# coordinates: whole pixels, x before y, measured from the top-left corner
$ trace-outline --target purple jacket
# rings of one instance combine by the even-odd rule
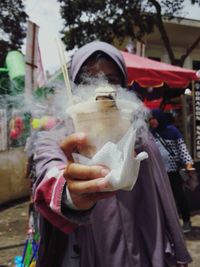
[[[112,198],[99,201],[94,208],[87,212],[73,211],[67,208],[63,209],[63,199],[65,184],[66,183],[62,175],[48,176],[47,173],[53,167],[57,167],[61,170],[65,165],[67,161],[64,154],[59,147],[59,140],[65,134],[61,132],[60,136],[51,132],[38,139],[35,156],[37,179],[35,186],[35,204],[41,216],[41,237],[38,262],[36,267],[61,267],[63,263],[63,258],[70,245],[69,238],[72,232],[76,238],[79,261],[79,266],[84,267],[123,267],[165,267],[167,262],[171,266],[177,263],[187,263],[191,262],[191,258],[187,250],[177,214],[175,205],[168,179],[161,157],[151,135],[150,134],[148,142],[141,149],[141,151],[146,151],[150,157],[141,163],[139,175],[138,179],[132,191],[118,191],[116,195]],[[68,267],[73,265],[70,260],[64,263]]]

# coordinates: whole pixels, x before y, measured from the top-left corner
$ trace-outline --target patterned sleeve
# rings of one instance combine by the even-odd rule
[[[180,138],[176,140],[178,141],[177,142],[179,157],[184,165],[188,163],[193,163],[193,160],[191,156],[183,139],[184,138]]]

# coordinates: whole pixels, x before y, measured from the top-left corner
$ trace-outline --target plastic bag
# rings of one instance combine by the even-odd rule
[[[188,190],[194,191],[197,187],[199,185],[199,181],[197,173],[195,169],[188,170],[184,169],[181,169],[179,172],[180,175],[183,181],[184,187],[190,189]]]

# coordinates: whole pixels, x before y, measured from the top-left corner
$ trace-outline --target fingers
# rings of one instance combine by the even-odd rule
[[[91,166],[83,165],[76,163],[68,162],[68,164],[66,168],[65,169],[64,174],[63,174],[66,179],[70,179],[85,180],[95,179],[97,178],[104,177],[108,174],[109,170],[102,166]]]
[[[75,133],[68,136],[61,142],[60,146],[61,148],[64,152],[68,159],[68,160],[73,161],[72,153],[77,150],[78,147],[80,146],[87,145],[87,141],[86,134],[84,133]]]
[[[81,194],[98,192],[105,191],[104,189],[108,186],[108,182],[103,178],[109,173],[109,169],[106,168],[102,166],[88,166],[75,163],[69,163],[65,170],[63,175],[67,181],[69,191],[77,194]]]
[[[99,200],[111,197],[116,193],[112,192],[105,192],[107,189],[109,185],[108,180],[104,177],[103,176],[110,170],[107,170],[100,166],[90,166],[92,167],[79,165],[80,164],[71,163],[69,169],[68,167],[69,173],[71,172],[72,177],[74,177],[78,176],[79,178],[80,179],[66,178],[67,182],[67,186],[74,204],[78,209],[88,209],[90,208]],[[100,176],[100,178],[94,178],[95,176],[98,177]],[[73,170],[76,174],[75,176],[73,172]],[[90,178],[85,178],[88,177]]]
[[[74,180],[68,179],[67,181],[67,185],[70,192],[78,195],[91,193],[95,193],[105,191],[108,186],[108,181],[104,178],[97,178],[99,179],[89,180]]]
[[[68,161],[67,166],[64,171],[64,177],[67,181],[67,186],[71,196],[73,202],[77,208],[82,209],[87,209],[93,206],[98,200],[113,196],[114,192],[105,192],[108,187],[108,181],[104,177],[108,174],[109,170],[105,167],[101,166],[88,166],[80,164],[74,162],[72,155],[72,153],[80,149],[81,147],[88,146],[88,142],[85,133],[75,133],[65,138],[60,145],[61,148],[64,152],[67,157]]]

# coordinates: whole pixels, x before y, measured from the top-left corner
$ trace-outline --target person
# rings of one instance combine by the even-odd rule
[[[150,124],[151,130],[157,144],[159,148],[164,161],[165,167],[168,174],[173,194],[176,201],[178,207],[182,216],[183,224],[182,228],[184,233],[191,232],[191,225],[189,205],[183,189],[183,180],[179,173],[179,167],[182,166],[187,170],[194,170],[192,158],[187,148],[183,138],[179,130],[173,125],[168,123],[165,114],[162,110],[158,109],[154,109],[151,111]]]
[[[106,192],[108,182],[103,178],[110,172],[106,165],[94,165],[90,166],[74,162],[73,152],[80,148],[89,145],[85,133],[74,133],[70,128],[72,123],[69,119],[64,126],[43,134],[37,141],[34,157],[36,173],[36,181],[34,187],[34,204],[40,215],[40,242],[37,267],[63,267],[67,266],[98,267],[122,266],[126,267],[130,266],[157,267],[173,266],[186,267],[192,260],[187,250],[176,211],[176,207],[161,157],[151,134],[147,135],[148,141],[141,143],[136,149],[135,154],[145,150],[149,157],[141,162],[139,173],[136,183],[131,191],[118,190]],[[109,83],[117,87],[127,87],[127,73],[123,58],[119,50],[107,43],[99,41],[94,41],[83,46],[73,55],[70,71],[72,81],[77,85],[88,82],[84,77],[94,77],[99,78],[99,74],[103,75]]]

